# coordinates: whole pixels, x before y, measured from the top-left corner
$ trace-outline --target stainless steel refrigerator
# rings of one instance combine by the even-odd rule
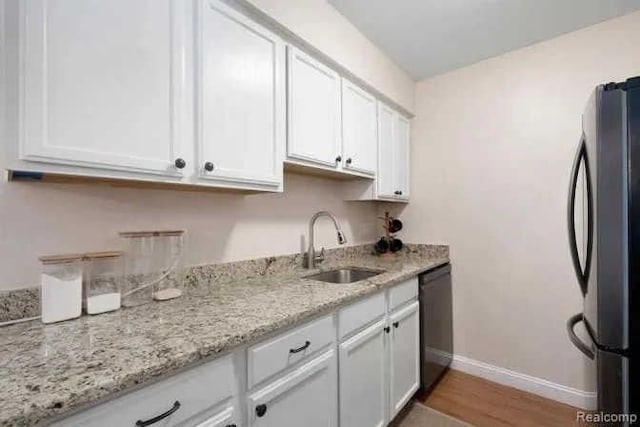
[[[597,368],[597,410],[607,413],[640,413],[640,392],[638,383],[640,326],[640,76],[621,83],[611,83],[598,86],[590,97],[582,118],[582,134],[571,173],[567,218],[571,256],[580,290],[584,298],[583,313],[576,314],[567,323],[569,338],[584,354],[595,360]],[[575,335],[574,326],[583,321],[591,342],[583,342]],[[578,190],[583,184],[584,192]]]

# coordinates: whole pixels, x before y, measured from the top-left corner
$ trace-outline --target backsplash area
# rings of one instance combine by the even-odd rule
[[[201,265],[187,268],[185,288],[190,289],[211,286],[211,284],[225,283],[258,277],[271,277],[281,275],[289,275],[305,271],[303,267],[303,256],[299,253],[287,255],[266,257],[255,259],[225,263]],[[20,319],[37,317],[40,313],[39,288],[31,288],[0,292],[0,323]],[[375,254],[372,244],[360,245],[330,249],[326,251],[325,263],[347,262],[369,255]],[[413,256],[411,255],[448,258],[449,251],[448,246],[407,244],[400,252],[398,256]]]
[[[200,192],[123,188],[95,185],[37,183],[0,181],[0,287],[0,291],[34,287],[39,284],[40,265],[37,259],[39,255],[119,249],[123,246],[117,232],[126,230],[187,229],[184,265],[212,264],[301,252],[306,238],[309,218],[318,210],[328,210],[337,216],[350,246],[372,242],[379,233],[376,206],[369,202],[345,202],[333,180],[292,174],[285,175],[286,193],[246,195]],[[316,227],[316,247],[336,248],[337,242],[331,221],[320,220]]]

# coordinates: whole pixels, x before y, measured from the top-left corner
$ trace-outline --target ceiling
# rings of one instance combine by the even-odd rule
[[[452,70],[494,56],[640,9],[640,0],[327,0],[375,44],[381,48],[395,62],[417,80]]]

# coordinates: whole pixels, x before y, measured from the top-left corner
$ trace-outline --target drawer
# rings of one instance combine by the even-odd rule
[[[306,324],[295,329],[253,346],[248,349],[248,387],[250,388],[281,371],[293,366],[306,359],[311,355],[331,344],[335,341],[335,328],[333,322],[333,317],[330,315]]]
[[[418,278],[414,277],[393,287],[389,291],[389,310],[391,311],[407,302],[417,298],[418,294]]]
[[[340,310],[339,315],[339,338],[341,339],[351,333],[363,327],[385,315],[385,298],[384,291],[374,295]]]
[[[138,420],[147,420],[164,413],[173,408],[176,402],[181,406],[159,424],[164,427],[175,426],[189,419],[192,423],[215,415],[214,408],[220,403],[232,397],[234,388],[234,379],[233,362],[229,355],[201,365],[179,374],[86,410],[53,425],[59,427],[81,426],[86,427],[135,426]]]

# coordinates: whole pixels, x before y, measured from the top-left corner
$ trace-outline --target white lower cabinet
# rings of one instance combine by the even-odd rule
[[[419,335],[419,304],[416,300],[408,306],[392,313],[389,320],[392,326],[390,337],[390,379],[389,383],[390,411],[390,418],[394,417],[404,406],[418,389],[420,384]]]
[[[339,358],[340,374],[339,378],[340,392],[340,426],[380,427],[384,426],[387,418],[385,411],[387,397],[385,380],[387,360],[385,356],[386,340],[385,332],[386,324],[385,320],[382,319],[339,345]]]
[[[218,359],[203,364],[138,390],[99,405],[62,420],[53,426],[60,427],[101,427],[151,425],[164,427],[183,426],[230,426],[234,424],[234,402],[236,386],[232,356],[224,356]],[[215,409],[221,406],[225,408],[221,411]]]
[[[229,406],[224,409],[215,415],[201,423],[196,426],[198,427],[239,427],[234,421],[234,412],[233,407]]]
[[[65,426],[102,427],[148,425],[170,427],[384,427],[395,417],[419,387],[419,311],[417,278],[412,278],[390,288],[322,317],[249,346],[235,349],[232,354],[228,354],[61,420],[53,425],[59,427]]]
[[[336,413],[336,362],[335,351],[331,349],[313,360],[278,379],[252,394],[248,398],[248,425],[254,427],[295,427],[299,426],[310,427],[330,427],[337,426]]]
[[[419,365],[419,320],[418,285],[417,278],[412,278],[391,288],[385,292],[341,310],[339,314],[339,330],[343,330],[343,325],[351,325],[345,332],[347,337],[339,345],[340,353],[339,364],[340,426],[378,427],[387,425],[404,406],[418,389],[420,376]],[[372,324],[363,325],[353,321],[356,307],[361,314],[366,312],[367,316],[360,316],[361,319],[375,319]],[[374,304],[380,296],[385,296],[386,305]]]

